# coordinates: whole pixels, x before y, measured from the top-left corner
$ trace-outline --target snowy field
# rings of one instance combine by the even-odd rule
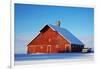
[[[24,54],[16,54],[15,57],[15,65],[22,65],[35,64],[47,63],[56,62],[69,62],[67,63],[72,62],[85,62],[89,61],[90,62],[94,60],[94,53],[61,53],[59,54],[34,54],[30,55]]]

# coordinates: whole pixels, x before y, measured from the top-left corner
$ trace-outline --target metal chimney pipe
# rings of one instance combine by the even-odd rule
[[[60,27],[61,22],[59,21],[57,21],[56,26]]]

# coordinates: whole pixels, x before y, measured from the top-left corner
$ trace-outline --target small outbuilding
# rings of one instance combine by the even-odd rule
[[[60,23],[56,24],[58,25],[53,25],[49,24],[45,25],[40,31],[38,35],[27,45],[27,52],[28,54],[43,53],[61,53],[76,52],[82,52],[83,47],[84,49],[84,44],[76,37],[70,32],[69,31],[65,29],[60,27]]]

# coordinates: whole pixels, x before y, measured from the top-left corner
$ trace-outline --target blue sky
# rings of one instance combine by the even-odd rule
[[[37,32],[39,32],[39,31],[43,25],[47,24],[51,24],[55,25],[55,24],[59,19],[61,22],[61,27],[62,27],[68,30],[72,33],[83,42],[86,46],[93,47],[93,43],[94,29],[94,9],[92,8],[87,8],[77,7],[73,7],[55,6],[41,5],[27,4],[15,4],[15,53],[26,53],[26,47],[27,45],[32,39]]]

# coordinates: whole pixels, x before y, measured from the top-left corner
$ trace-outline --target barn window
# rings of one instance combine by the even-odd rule
[[[41,46],[40,48],[42,49],[44,47]]]
[[[49,38],[48,41],[51,42],[51,38]]]
[[[67,44],[64,45],[67,46]]]
[[[59,48],[59,45],[56,45],[56,48]]]

